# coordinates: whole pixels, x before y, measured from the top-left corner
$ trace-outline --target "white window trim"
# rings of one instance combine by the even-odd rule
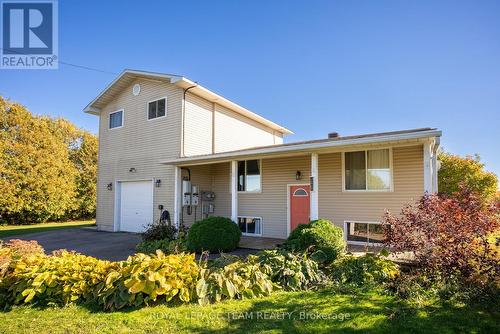
[[[167,96],[165,96],[163,97],[158,98],[148,101],[146,104],[146,117],[147,121],[151,121],[159,119],[166,118],[168,109],[167,106],[168,99]],[[165,99],[165,115],[163,116],[155,117],[150,119],[149,116],[149,105],[151,102],[155,102],[160,100],[164,99]]]
[[[381,148],[361,149],[355,150],[343,151],[341,155],[342,184],[342,192],[351,192],[356,193],[363,192],[373,193],[382,192],[380,193],[394,192],[393,162],[393,152],[392,147],[379,147]],[[366,187],[368,187],[368,170],[367,166],[368,162],[367,152],[373,150],[381,150],[384,149],[389,149],[389,158],[390,180],[390,189],[356,189],[358,190],[352,189],[346,189],[345,172],[345,153],[354,152],[365,151],[365,169]]]
[[[236,223],[238,226],[239,229],[239,218],[243,218],[248,219],[248,218],[253,219],[260,219],[260,234],[250,233],[246,233],[242,232],[242,235],[246,236],[257,237],[261,237],[263,234],[263,221],[262,217],[256,216],[237,216],[237,219]]]
[[[109,113],[108,120],[108,130],[112,130],[122,128],[124,125],[124,109],[119,109],[115,111]],[[110,121],[111,123],[111,115],[119,112],[122,112],[122,122],[121,126],[111,128],[110,125],[111,127]]]
[[[366,242],[358,241],[348,241],[347,237],[348,235],[347,227],[347,223],[373,224],[379,225],[383,224],[381,222],[371,221],[364,221],[348,220],[344,220],[344,229],[343,227],[344,233],[344,240],[345,240],[347,244],[358,245],[368,246],[383,247],[383,243]]]
[[[263,174],[262,167],[262,160],[260,159],[247,159],[243,160],[237,160],[237,163],[241,161],[245,161],[245,187],[246,189],[247,165],[246,161],[256,160],[258,161],[260,174],[259,190],[253,191],[248,191],[246,190],[242,191],[238,190],[238,193],[253,194],[258,194],[262,193],[262,178]],[[239,181],[238,178],[238,174],[237,177],[237,182]]]
[[[310,197],[310,196],[304,188],[299,188],[295,190],[292,195],[294,197]],[[307,193],[304,195],[296,195],[295,193],[298,191],[301,190]]]

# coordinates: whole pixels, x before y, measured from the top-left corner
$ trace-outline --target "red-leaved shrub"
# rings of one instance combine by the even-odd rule
[[[414,253],[416,264],[431,274],[449,275],[458,273],[464,278],[485,283],[498,282],[500,275],[500,267],[498,242],[491,239],[491,235],[500,228],[499,221],[499,202],[487,205],[474,193],[462,187],[459,191],[451,196],[439,195],[425,195],[415,204],[404,207],[398,216],[386,212],[383,219],[385,236],[385,244],[396,252],[409,251]]]

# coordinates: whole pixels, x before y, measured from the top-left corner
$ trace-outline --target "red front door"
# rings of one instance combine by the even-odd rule
[[[296,185],[290,187],[290,227],[290,231],[292,231],[300,224],[308,224],[310,221],[310,185]]]

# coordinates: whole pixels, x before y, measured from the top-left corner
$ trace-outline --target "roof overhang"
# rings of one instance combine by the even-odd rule
[[[325,153],[345,150],[363,146],[364,147],[388,145],[387,146],[397,145],[401,146],[427,142],[430,140],[440,139],[442,132],[433,128],[425,131],[420,130],[413,132],[399,133],[383,135],[361,137],[341,137],[331,140],[312,142],[295,143],[262,147],[250,149],[219,153],[208,155],[193,156],[161,161],[159,163],[180,166],[210,164],[223,162],[250,157],[258,158],[287,156],[304,154],[309,153]]]
[[[189,88],[189,92],[193,94],[201,97],[211,102],[216,103],[240,114],[267,127],[283,134],[293,134],[292,131],[273,122],[213,92],[191,80],[182,76],[176,75],[126,69],[112,82],[91,102],[84,108],[84,112],[91,114],[98,115],[103,107],[112,100],[112,98],[129,86],[134,81],[139,78],[161,81],[173,84],[185,90]]]

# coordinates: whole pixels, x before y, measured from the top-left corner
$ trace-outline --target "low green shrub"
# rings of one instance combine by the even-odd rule
[[[147,225],[145,231],[141,234],[143,241],[166,240],[173,240],[176,238],[178,231],[176,227],[162,220],[157,221]]]
[[[152,254],[156,252],[156,250],[160,250],[164,253],[169,254],[176,254],[188,251],[187,250],[185,240],[177,239],[173,240],[164,239],[160,240],[143,241],[136,246],[136,251],[147,254]]]
[[[40,254],[20,258],[11,263],[9,273],[2,282],[2,287],[7,289],[11,304],[15,304],[35,302],[44,304],[53,303],[63,305],[73,302],[94,300],[96,291],[104,281],[107,274],[111,268],[116,267],[116,263],[101,260],[91,257],[63,250],[56,252],[51,256]]]
[[[198,301],[201,305],[218,302],[224,299],[236,299],[260,297],[269,295],[274,289],[278,288],[268,277],[266,274],[261,271],[261,266],[257,263],[252,263],[248,261],[237,261],[220,268],[215,266],[210,268],[204,267],[200,272],[200,278],[197,283],[196,290]]]
[[[230,219],[222,217],[209,217],[195,223],[189,228],[187,239],[187,246],[189,250],[199,252],[203,251],[218,252],[224,251],[225,252],[236,249],[241,237],[241,232],[236,224]]]
[[[387,259],[381,254],[371,254],[369,253],[362,256],[357,256],[349,255],[342,258],[333,263],[329,268],[331,278],[340,285],[349,285],[357,287],[370,287],[374,285],[379,285],[397,277],[400,273],[398,265]]]
[[[127,306],[137,306],[154,303],[160,300],[164,302],[178,301],[183,302],[189,302],[193,297],[199,273],[199,268],[195,261],[194,254],[166,255],[158,249],[154,255],[137,254],[119,263],[119,267],[109,272],[102,287],[98,290],[97,301],[104,309],[111,310],[120,309]]]
[[[318,268],[318,264],[313,260],[308,258],[306,254],[297,255],[283,250],[267,250],[248,257],[248,261],[252,263],[259,263],[263,272],[268,275],[271,280],[285,290],[289,291],[306,290],[321,283],[325,280],[325,276],[322,271]]]
[[[332,262],[344,253],[346,245],[343,236],[343,232],[341,228],[334,225],[331,221],[324,219],[319,219],[308,224],[300,225],[293,231],[283,245],[284,248],[289,250],[302,252],[306,251],[313,255],[314,258],[327,264]]]

